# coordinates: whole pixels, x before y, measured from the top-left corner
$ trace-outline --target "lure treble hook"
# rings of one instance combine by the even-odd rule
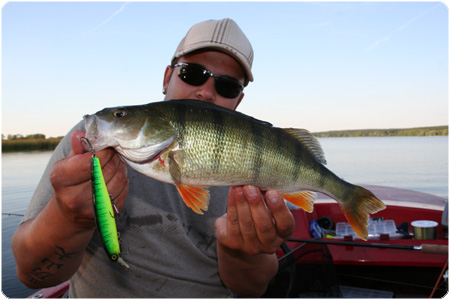
[[[82,144],[83,142],[89,146],[90,151],[92,154],[92,158],[96,157],[95,156],[95,150],[88,139],[86,137],[82,137],[81,136],[80,141]]]

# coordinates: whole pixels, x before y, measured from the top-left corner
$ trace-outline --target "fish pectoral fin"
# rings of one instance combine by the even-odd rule
[[[168,154],[169,166],[169,171],[171,176],[175,183],[180,195],[187,206],[191,208],[195,212],[199,214],[203,214],[203,211],[207,211],[209,203],[210,197],[209,191],[203,186],[194,186],[181,184],[182,176],[182,168],[184,165],[184,158],[183,151],[172,151]]]
[[[354,193],[351,199],[346,199],[344,202],[340,203],[344,214],[346,217],[349,223],[357,235],[363,240],[367,240],[368,236],[368,222],[370,215],[375,213],[386,208],[384,203],[376,197],[373,193],[366,189],[362,187],[358,186],[354,186]]]
[[[206,187],[202,187],[186,185],[176,185],[179,193],[186,205],[192,209],[195,212],[199,214],[203,214],[203,211],[207,211],[209,204],[210,196],[209,192]]]
[[[297,206],[310,213],[313,211],[313,205],[316,197],[316,193],[311,191],[300,191],[302,192],[289,193],[285,194],[281,194],[284,199]]]
[[[180,183],[181,181],[182,172],[182,168],[184,165],[184,156],[183,151],[177,150],[173,151],[170,151],[168,155],[169,167],[169,172],[171,176],[175,183],[176,184]]]

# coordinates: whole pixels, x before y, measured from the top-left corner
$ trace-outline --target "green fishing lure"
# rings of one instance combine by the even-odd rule
[[[96,157],[93,149],[91,146],[92,157],[91,176],[93,199],[93,203],[97,228],[103,242],[105,251],[111,260],[118,263],[126,268],[130,268],[128,265],[121,256],[121,249],[117,229],[112,201],[108,192],[101,168],[100,160]],[[89,141],[85,139],[86,142],[90,145]]]

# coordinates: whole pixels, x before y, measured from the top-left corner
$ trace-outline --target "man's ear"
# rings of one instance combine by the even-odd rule
[[[172,66],[168,65],[166,68],[164,75],[163,84],[163,90],[166,90],[170,81],[171,76],[173,72],[173,70]]]

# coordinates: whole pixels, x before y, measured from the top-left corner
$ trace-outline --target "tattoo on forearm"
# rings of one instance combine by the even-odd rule
[[[54,266],[56,266],[58,270],[59,269],[64,265],[62,264],[58,264],[51,261],[50,259],[46,258],[42,260],[41,263],[48,263],[46,267],[47,270],[49,270]]]
[[[55,275],[51,273],[46,271],[41,271],[43,270],[39,267],[36,267],[27,275],[35,277],[38,279],[44,280],[46,278],[52,276],[54,276]]]
[[[72,256],[78,252],[68,252],[62,247],[56,246],[57,251],[53,253],[57,256],[54,258],[45,258],[40,261],[41,265],[37,266],[28,273],[26,273],[27,279],[30,283],[36,284],[44,282],[46,278],[57,275],[54,273],[65,265],[59,262],[65,259],[72,258]],[[54,261],[59,261],[57,262]]]
[[[76,252],[66,253],[65,249],[61,247],[56,246],[56,248],[61,252],[55,252],[53,253],[57,255],[59,260],[63,260],[65,258],[71,258],[71,255],[78,253]]]

